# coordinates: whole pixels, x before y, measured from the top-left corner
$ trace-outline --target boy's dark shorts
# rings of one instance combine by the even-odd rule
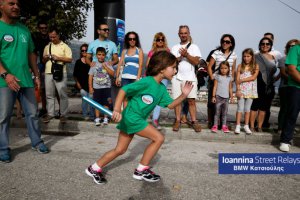
[[[94,89],[93,98],[93,100],[102,105],[103,106],[107,106],[108,108],[112,107],[110,106],[110,102],[109,100],[111,97],[111,88],[103,88],[99,89]]]

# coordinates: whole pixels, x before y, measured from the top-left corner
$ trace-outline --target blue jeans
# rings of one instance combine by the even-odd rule
[[[293,135],[296,123],[300,109],[300,89],[299,89],[295,87],[287,87],[287,94],[288,100],[287,109],[286,118],[283,124],[282,131],[281,135],[280,142],[290,144],[292,139],[293,139]]]
[[[17,93],[6,87],[0,89],[0,129],[0,155],[7,154],[10,152],[9,145],[9,131],[10,119],[13,112],[13,107],[15,103],[17,96],[19,99],[25,114],[26,124],[28,129],[28,133],[30,138],[32,147],[36,147],[38,144],[43,142],[41,139],[41,133],[39,123],[38,113],[38,109],[34,91],[34,88],[21,88]]]
[[[157,105],[154,110],[153,113],[152,120],[158,120],[160,115],[161,107]],[[168,85],[168,80],[167,79],[163,79],[161,82],[167,87]]]
[[[92,108],[87,102],[82,99],[82,106],[81,104],[82,109],[83,117],[90,117],[90,119],[94,119],[94,112]],[[90,98],[92,98],[88,92],[83,89],[82,90],[81,88],[80,93],[82,97],[86,96]]]

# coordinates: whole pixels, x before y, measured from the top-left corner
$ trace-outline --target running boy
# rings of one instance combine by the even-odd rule
[[[93,67],[90,68],[89,73],[89,93],[93,95],[93,100],[99,103],[105,107],[110,108],[111,88],[111,81],[110,76],[114,76],[114,71],[112,67],[106,62],[104,62],[106,54],[106,50],[102,47],[98,47],[96,51],[96,55],[99,62]],[[100,121],[100,114],[99,110],[95,110],[95,125],[98,126],[101,124]],[[108,124],[108,120],[107,115],[104,115],[103,124],[106,125]]]
[[[156,105],[172,109],[183,101],[193,88],[192,82],[186,82],[182,89],[182,94],[174,100],[169,95],[165,86],[160,82],[164,79],[171,80],[177,71],[177,60],[175,56],[166,51],[161,51],[154,54],[149,63],[147,70],[147,74],[148,76],[136,82],[127,85],[121,88],[116,99],[115,105],[112,117],[114,121],[119,122],[116,128],[120,129],[118,141],[115,148],[105,153],[97,162],[90,166],[85,170],[86,174],[92,177],[95,183],[102,184],[107,182],[102,173],[102,168],[119,156],[125,153],[135,134],[149,139],[152,141],[146,148],[139,164],[133,175],[133,178],[150,182],[155,182],[160,180],[160,176],[150,170],[149,164],[160,148],[164,141],[164,137],[157,129],[147,122],[148,117]],[[121,115],[121,104],[126,97],[128,99],[128,103]]]

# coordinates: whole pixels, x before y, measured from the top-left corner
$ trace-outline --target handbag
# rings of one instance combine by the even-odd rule
[[[54,80],[59,82],[60,81],[62,81],[63,77],[63,70],[64,64],[59,64],[55,61],[52,60],[52,57],[51,60],[51,64],[52,62],[51,71],[53,77],[53,81]],[[51,45],[50,43],[49,52],[51,56]]]

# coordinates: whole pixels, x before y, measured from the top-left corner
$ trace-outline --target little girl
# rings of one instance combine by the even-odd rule
[[[250,109],[254,98],[258,98],[257,87],[257,79],[256,81],[259,71],[259,67],[255,60],[254,55],[254,51],[250,48],[246,48],[242,53],[242,63],[238,65],[236,80],[236,85],[237,89],[236,91],[236,95],[238,98],[238,103],[236,115],[236,125],[235,134],[240,134],[240,124],[242,113],[243,112],[245,112],[244,116],[245,120],[244,131],[248,134],[252,134],[252,133],[249,127]]]
[[[231,101],[233,96],[232,93],[232,78],[230,75],[230,65],[228,61],[222,61],[219,66],[218,73],[215,77],[214,82],[214,84],[212,96],[212,102],[217,104],[216,105],[216,112],[214,118],[214,124],[212,128],[211,127],[211,131],[217,133],[218,129],[218,120],[220,116],[221,113],[222,117],[222,130],[225,134],[230,132],[226,124],[227,124],[227,120],[228,104],[229,96]]]
[[[173,100],[168,93],[166,87],[160,82],[164,79],[171,80],[177,71],[177,60],[174,55],[166,51],[161,51],[154,54],[149,62],[149,66],[147,69],[147,77],[121,88],[116,99],[112,119],[119,123],[116,128],[120,129],[118,141],[115,148],[107,152],[96,162],[88,167],[85,171],[87,175],[92,177],[95,183],[102,184],[107,182],[102,173],[102,168],[119,156],[125,153],[135,134],[150,139],[151,143],[146,148],[138,166],[134,171],[133,178],[150,182],[155,182],[160,180],[160,176],[151,171],[149,165],[155,155],[164,141],[164,137],[157,129],[147,122],[147,119],[154,108],[158,105],[172,109],[183,101],[189,94],[193,87],[192,82],[186,82],[182,89],[182,94],[177,99]],[[121,104],[126,97],[129,100],[127,105],[121,115]]]

